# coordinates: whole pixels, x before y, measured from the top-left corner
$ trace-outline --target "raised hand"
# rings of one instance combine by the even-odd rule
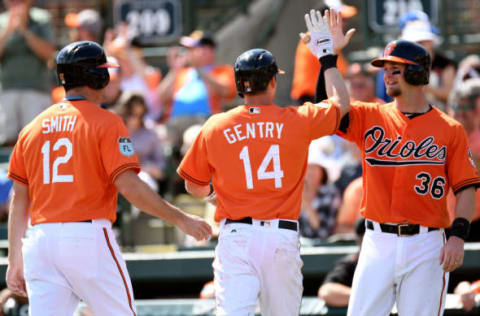
[[[332,9],[325,11],[323,19],[327,23],[333,42],[333,54],[339,54],[344,47],[348,44],[356,29],[349,29],[344,35],[343,30],[343,22],[340,13]],[[309,45],[313,45],[313,42],[310,42],[311,38],[311,34],[310,30],[306,33],[301,33],[299,34],[305,44]],[[307,22],[307,15],[311,19],[312,12],[310,15],[306,14],[305,18]],[[319,16],[319,10],[315,13]],[[311,50],[314,55],[317,55]],[[308,29],[308,23],[307,26]]]
[[[327,18],[326,16],[322,17],[320,11],[316,11],[312,9],[309,14],[305,14],[305,20],[306,24],[309,34],[309,40],[305,42],[307,46],[314,55],[318,58],[326,55],[333,54],[333,42],[332,35],[329,29]],[[306,40],[308,35],[300,32],[300,35],[304,41]]]
[[[327,19],[330,31],[332,35],[333,41],[333,50],[335,54],[339,54],[344,47],[348,44],[351,38],[356,30],[354,29],[349,29],[344,35],[343,30],[343,23],[342,18],[340,13],[332,9],[326,10],[325,15]]]

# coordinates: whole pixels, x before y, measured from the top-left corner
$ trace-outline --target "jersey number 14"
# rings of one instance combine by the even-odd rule
[[[257,171],[257,179],[260,180],[275,179],[275,188],[282,188],[282,179],[284,175],[283,171],[281,170],[279,145],[271,145],[262,162],[260,166]],[[253,178],[248,146],[244,146],[241,151],[239,156],[243,163],[246,181],[247,189],[253,189]],[[273,171],[266,171],[271,161],[273,161]]]

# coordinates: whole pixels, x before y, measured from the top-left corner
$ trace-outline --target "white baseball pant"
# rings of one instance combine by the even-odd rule
[[[26,236],[23,240],[22,250],[24,261],[24,269],[31,316],[65,316],[72,315],[81,299],[89,306],[95,315],[106,315],[135,316],[136,312],[131,283],[124,259],[122,257],[109,221],[105,219],[88,222],[39,224],[28,228]]]
[[[278,227],[278,219],[268,221],[264,226],[260,226],[261,221],[253,219],[253,224],[231,223],[226,225],[224,219],[221,223],[218,244],[215,251],[214,270],[214,283],[217,307],[216,316],[254,316],[258,299],[263,316],[298,316],[300,311],[302,294],[303,290],[301,268],[303,264],[300,256],[299,232]]]
[[[421,316],[443,315],[449,274],[444,272],[443,268],[440,264],[440,252],[445,243],[444,230],[428,231],[427,227],[421,227],[420,233],[412,236],[399,237],[395,234],[381,232],[378,222],[374,222],[374,231],[367,228],[362,245],[358,264],[354,276],[351,295],[348,308],[347,316],[385,316],[389,315],[396,301],[399,316],[406,316],[410,315]]]

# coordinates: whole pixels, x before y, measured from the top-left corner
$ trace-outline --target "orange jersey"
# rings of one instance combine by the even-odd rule
[[[239,106],[227,112],[212,116],[205,124],[200,133],[182,161],[177,171],[182,178],[198,185],[208,185],[211,179],[217,196],[216,221],[226,218],[235,219],[250,217],[257,219],[273,219],[277,218],[297,220],[300,212],[302,190],[307,163],[308,149],[311,140],[333,133],[338,129],[340,114],[338,106],[325,103],[319,106],[309,103],[299,107],[257,106]]]
[[[11,179],[28,185],[31,204],[30,208],[32,225],[50,222],[70,222],[101,218],[106,218],[114,222],[116,218],[117,190],[113,182],[119,174],[128,169],[133,169],[139,172],[140,168],[126,129],[120,117],[85,100],[67,101],[53,105],[43,112],[21,131],[11,157],[8,175]]]
[[[393,102],[382,105],[374,103],[362,103],[358,102],[353,104],[349,113],[349,126],[346,134],[339,132],[341,136],[356,143],[362,151],[363,188],[362,216],[383,223],[401,223],[405,222],[432,227],[448,227],[450,223],[446,202],[449,188],[456,192],[466,186],[480,183],[475,165],[469,154],[467,137],[462,125],[455,120],[434,107],[429,112],[410,119],[400,112]]]

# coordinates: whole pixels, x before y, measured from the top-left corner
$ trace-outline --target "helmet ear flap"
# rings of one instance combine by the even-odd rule
[[[429,71],[424,69],[422,66],[418,65],[410,65],[410,64],[406,66],[404,73],[404,77],[406,82],[412,85],[418,86],[419,85],[427,85],[429,82]]]
[[[110,78],[108,71],[106,68],[96,68],[88,70],[88,77],[85,81],[90,88],[95,89],[97,90],[102,89],[108,85]]]

